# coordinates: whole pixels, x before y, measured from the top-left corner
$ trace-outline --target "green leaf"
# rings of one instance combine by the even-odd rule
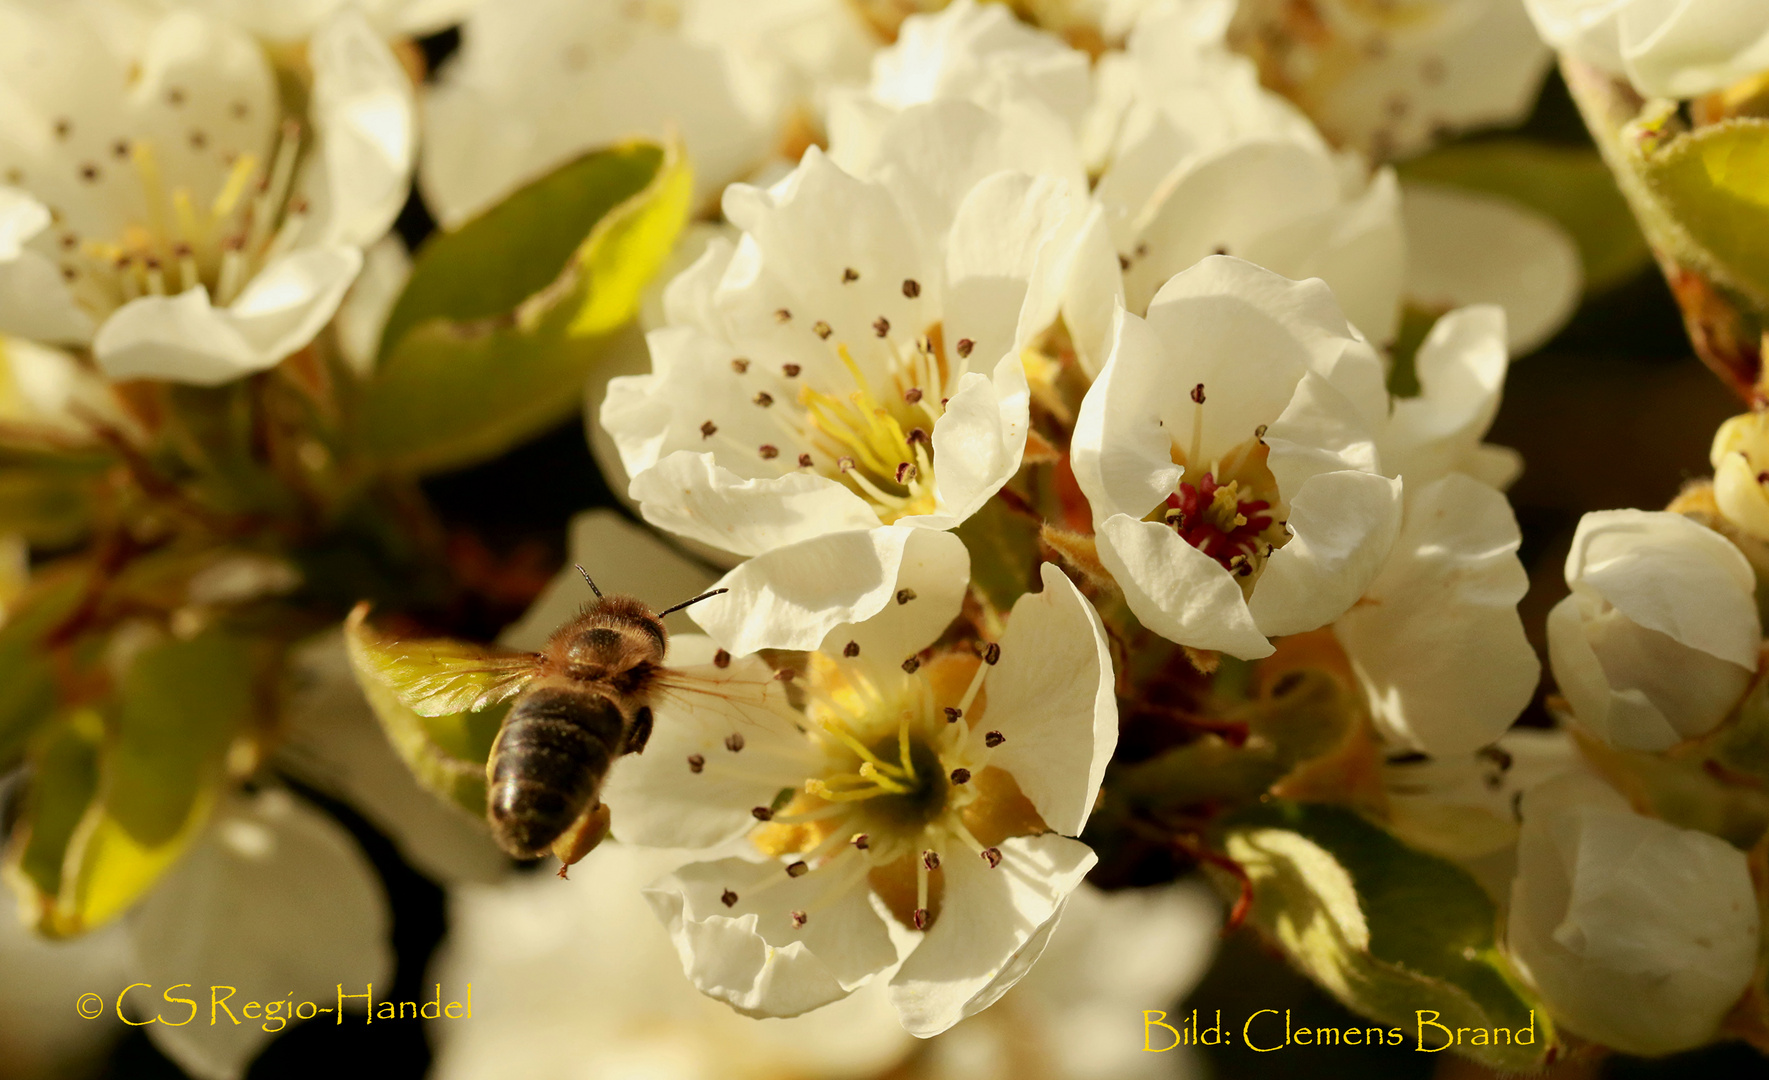
[[[227,752],[234,739],[249,728],[257,712],[255,674],[260,669],[250,640],[211,630],[188,641],[170,641],[148,647],[132,662],[118,690],[114,731],[100,755],[100,794],[70,845],[51,931],[60,934],[80,933],[106,923],[128,909],[179,858],[206,823],[224,781]]]
[[[1750,291],[1759,305],[1769,303],[1769,120],[1740,117],[1673,137],[1663,144],[1641,152],[1639,165],[1648,188],[1698,251],[1682,253],[1727,284]]]
[[[129,666],[106,713],[83,707],[51,731],[35,758],[25,820],[28,841],[20,858],[21,876],[35,889],[40,931],[55,937],[73,936],[105,924],[126,911],[173,865],[204,827],[224,781],[228,748],[257,715],[256,673],[261,669],[251,641],[219,631],[208,631],[188,641],[171,640],[145,647]]]
[[[85,594],[87,578],[84,573],[52,572],[40,575],[30,588],[10,605],[5,622],[0,625],[0,772],[10,768],[35,730],[50,719],[56,710],[56,689],[51,659],[41,640],[72,613]]]
[[[476,647],[440,639],[404,643],[376,632],[366,623],[366,605],[355,610],[345,626],[346,643],[356,678],[390,742],[425,788],[455,803],[476,816],[484,813],[486,797],[486,761],[508,708],[500,703],[473,712],[459,706],[456,711],[424,716],[403,701],[400,686],[425,685],[425,680],[437,677],[471,689],[457,691],[472,701],[485,683],[473,673],[459,674],[450,665],[464,651],[484,652]],[[404,694],[435,709],[436,695],[420,692]]]
[[[14,847],[16,874],[33,890],[39,925],[53,926],[54,898],[61,893],[63,868],[69,844],[98,792],[98,753],[103,734],[103,719],[92,709],[78,710],[49,732],[31,757],[30,782],[21,819],[25,842]]]
[[[1235,815],[1226,825],[1226,852],[1246,870],[1254,887],[1253,921],[1309,976],[1354,1011],[1409,1033],[1422,1032],[1428,1050],[1442,1034],[1420,1024],[1424,1021],[1489,1033],[1461,1037],[1456,1051],[1499,1070],[1533,1071],[1544,1064],[1556,1039],[1550,1018],[1510,969],[1497,944],[1498,913],[1492,900],[1468,873],[1449,862],[1410,848],[1347,808],[1274,801]],[[1500,1027],[1511,1033],[1504,1041],[1492,1031]]]
[[[1551,146],[1518,138],[1453,144],[1396,167],[1404,179],[1446,184],[1506,197],[1546,214],[1569,232],[1580,250],[1588,293],[1597,293],[1631,279],[1650,263],[1651,253],[1616,183],[1600,156],[1592,149]]]
[[[431,244],[418,257],[412,280],[391,315],[378,368],[362,389],[356,437],[360,450],[392,471],[414,473],[457,467],[494,456],[579,409],[584,380],[639,305],[642,291],[660,269],[686,219],[691,192],[691,176],[679,152],[636,141],[589,154],[519,191],[495,209]]]

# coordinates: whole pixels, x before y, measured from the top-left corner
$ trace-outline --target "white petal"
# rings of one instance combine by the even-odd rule
[[[667,691],[654,697],[654,732],[642,753],[617,759],[599,796],[612,812],[612,831],[621,841],[655,847],[708,849],[740,837],[755,826],[754,807],[771,805],[781,789],[798,789],[815,764],[811,745],[784,715],[784,685],[772,681],[772,671],[759,658],[737,658],[724,669],[709,664],[712,643],[696,635],[679,635],[671,639],[670,662],[693,687]],[[698,772],[691,765],[693,756],[703,762]],[[706,691],[728,687],[726,696]]]
[[[962,376],[932,431],[935,464],[936,514],[903,516],[900,523],[931,528],[952,528],[970,517],[1019,470],[1029,424],[1029,389],[1023,365],[1016,351],[999,360],[991,378],[974,371]]]
[[[390,914],[376,874],[351,837],[333,821],[279,790],[271,790],[220,812],[209,834],[143,903],[130,926],[139,980],[161,987],[192,983],[188,997],[199,999],[197,1022],[175,1027],[161,1022],[146,1029],[157,1046],[188,1072],[205,1080],[236,1080],[272,1035],[265,1021],[241,1018],[237,1026],[218,1010],[214,1026],[207,1023],[211,986],[238,988],[232,999],[236,1017],[246,1002],[311,1001],[318,1008],[339,1008],[339,991],[361,993],[372,983],[382,992],[391,984],[393,957],[388,938]]]
[[[745,1016],[792,1017],[838,1000],[897,959],[897,951],[881,918],[872,907],[859,856],[853,856],[793,879],[779,862],[759,863],[736,858],[688,865],[645,890],[646,899],[669,929],[688,977],[702,993],[727,1002]],[[803,926],[795,928],[789,915],[793,910],[809,913]],[[729,907],[720,899],[728,890],[738,895]]]
[[[319,142],[312,170],[324,179],[309,187],[314,196],[315,232],[323,242],[366,245],[383,236],[406,201],[415,153],[416,120],[411,80],[391,50],[358,9],[345,6],[313,35],[307,54],[313,69],[311,113]]]
[[[1554,1012],[1571,1030],[1631,1054],[1660,1055],[1706,1043],[1750,981],[1757,951],[1760,916],[1745,855],[1716,837],[1636,815],[1608,791],[1585,797],[1576,789],[1600,784],[1576,775],[1547,783],[1524,796],[1517,876],[1512,889],[1507,941]]]
[[[1580,724],[1611,745],[1644,750],[1663,750],[1686,738],[1706,733],[1724,720],[1748,688],[1753,671],[1638,624],[1588,590],[1578,588],[1551,612],[1548,624],[1550,658],[1556,677]]]
[[[1230,250],[1236,255],[1293,279],[1320,278],[1328,285],[1347,319],[1373,341],[1392,341],[1401,317],[1402,282],[1408,261],[1408,243],[1402,223],[1399,185],[1391,170],[1381,168],[1355,199],[1347,198],[1330,206],[1279,224],[1263,234],[1252,236]]]
[[[900,660],[929,645],[958,615],[969,576],[969,555],[962,541],[948,533],[900,525],[828,534],[776,550],[740,565],[718,583],[731,592],[690,609],[692,617],[726,648],[740,655],[764,648],[812,649],[845,624],[867,623],[867,636]],[[902,604],[896,599],[907,588],[915,597]]]
[[[990,765],[1007,770],[1044,820],[1055,832],[1079,836],[1093,807],[1103,775],[1117,741],[1118,724],[1111,650],[1098,614],[1069,579],[1050,562],[1040,566],[1043,591],[1022,596],[1014,606],[1001,641],[1001,660],[987,678],[988,728],[1001,730],[1008,740],[990,756]]]
[[[1145,627],[1172,641],[1199,649],[1219,650],[1243,659],[1255,659],[1272,654],[1273,648],[1256,625],[1235,579],[1221,564],[1185,542],[1172,528],[1161,522],[1148,522],[1117,514],[1100,524],[1097,532],[1100,559],[1124,593],[1127,604]]]
[[[1754,600],[1755,576],[1743,554],[1724,537],[1679,514],[1619,509],[1588,514],[1581,519],[1565,566],[1568,584],[1589,588],[1632,621],[1669,636],[1680,643],[1754,671],[1762,635]]]
[[[1438,320],[1416,353],[1415,366],[1421,390],[1418,396],[1396,400],[1382,451],[1383,467],[1415,484],[1424,484],[1454,469],[1462,469],[1478,449],[1497,412],[1509,363],[1505,345],[1505,313],[1497,306],[1483,305],[1450,312]]]
[[[1115,312],[1123,304],[1124,292],[1121,269],[1112,246],[1104,208],[1096,204],[1091,207],[1078,239],[1060,312],[1074,342],[1083,371],[1091,377],[1098,377],[1105,364],[1114,332]]]
[[[658,527],[739,555],[756,555],[836,531],[874,529],[879,519],[868,503],[834,480],[806,473],[791,473],[775,478],[743,479],[715,463],[714,454],[678,451],[634,476],[628,489],[647,521]]]
[[[1622,57],[1630,79],[1645,95],[1683,99],[1711,92],[1748,77],[1769,66],[1769,13],[1747,0],[1716,0],[1675,3],[1664,0],[1639,0],[1622,8],[1619,18]]]
[[[331,318],[360,267],[362,254],[352,246],[299,249],[266,266],[227,309],[212,306],[206,287],[199,285],[174,297],[143,296],[122,306],[107,319],[93,342],[94,355],[103,370],[114,379],[159,378],[199,385],[217,385],[269,368],[308,343]]]
[[[1405,521],[1385,565],[1359,602],[1333,625],[1369,698],[1376,723],[1391,740],[1437,755],[1460,754],[1491,743],[1505,731],[1533,696],[1541,666],[1526,638],[1516,606],[1528,587],[1528,577],[1515,555],[1522,538],[1504,495],[1457,473],[1408,493]]]
[[[956,855],[944,861],[945,891],[940,915],[891,982],[892,1000],[906,1029],[922,1038],[934,1036],[991,1004],[1025,972],[1048,939],[1048,925],[1059,915],[1063,903],[1098,859],[1085,844],[1052,833],[1039,836],[1010,838],[999,845],[1003,862],[992,870],[984,860]]]
[[[1263,139],[1244,142],[1196,160],[1165,184],[1161,202],[1138,234],[1148,253],[1134,260],[1124,276],[1128,303],[1133,311],[1142,311],[1165,281],[1217,251],[1239,256],[1250,241],[1289,221],[1332,208],[1338,197],[1339,183],[1331,159],[1318,148],[1290,140]]]
[[[1578,250],[1563,228],[1540,212],[1496,196],[1437,185],[1410,183],[1403,186],[1402,210],[1408,241],[1406,293],[1416,307],[1445,309],[1480,303],[1499,304],[1506,312],[1511,354],[1518,357],[1537,349],[1565,324],[1576,308],[1583,291],[1583,272]]]
[[[1169,367],[1163,343],[1146,321],[1119,307],[1107,363],[1083,399],[1072,441],[1071,458],[1078,484],[1089,501],[1096,526],[1115,513],[1141,517],[1176,489],[1183,472],[1171,459],[1171,435],[1163,426],[1164,397],[1157,396],[1161,380]]]
[[[411,260],[402,241],[397,236],[387,236],[365,249],[363,268],[338,308],[335,324],[341,353],[351,369],[360,376],[367,376],[373,369],[387,318],[410,277]]]
[[[1250,612],[1263,635],[1279,636],[1312,630],[1337,618],[1361,598],[1385,562],[1400,527],[1402,512],[1402,482],[1370,473],[1343,471],[1312,476],[1292,498],[1288,519],[1291,541],[1271,554],[1248,600]]]
[[[1270,449],[1267,463],[1284,501],[1293,499],[1314,477],[1350,469],[1374,474],[1382,463],[1371,431],[1353,402],[1321,375],[1309,370],[1296,385],[1292,396],[1280,415],[1271,421],[1263,437]]]
[[[49,210],[32,197],[14,188],[0,186],[0,331],[31,339],[55,343],[82,344],[90,338],[93,328],[91,318],[79,308],[68,291],[58,268],[50,259],[23,246],[50,224]]]

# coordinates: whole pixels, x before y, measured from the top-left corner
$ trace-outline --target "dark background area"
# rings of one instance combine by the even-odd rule
[[[1655,269],[1586,303],[1571,323],[1541,351],[1512,366],[1503,406],[1489,440],[1522,451],[1527,470],[1510,494],[1525,537],[1521,555],[1533,583],[1521,609],[1532,639],[1544,655],[1543,625],[1548,609],[1566,593],[1560,570],[1579,516],[1587,511],[1627,506],[1660,508],[1686,480],[1707,474],[1707,446],[1716,424],[1742,407],[1691,355],[1677,309]],[[496,461],[431,480],[425,487],[446,523],[475,536],[495,554],[539,544],[553,564],[563,559],[566,522],[585,508],[616,505],[587,451],[581,422],[575,418]],[[299,1024],[271,1043],[249,1072],[249,1080],[304,1078],[403,1080],[424,1076],[431,1062],[422,1022],[406,1020],[363,1025]],[[1211,972],[1183,1006],[1238,1019],[1261,1008],[1291,1009],[1297,1026],[1368,1026],[1295,973],[1248,932],[1229,937]],[[391,1000],[422,1000],[425,970],[445,930],[444,890],[401,861],[392,844],[344,804],[307,793],[352,831],[384,880],[392,910],[397,969]],[[1208,1050],[1208,1061],[1218,1080],[1296,1080],[1347,1077],[1485,1076],[1446,1054],[1421,1054],[1409,1046],[1393,1048],[1302,1047],[1261,1054],[1238,1045]],[[1612,1080],[1764,1077],[1769,1067],[1750,1049],[1733,1043],[1650,1063],[1615,1056],[1586,1073]],[[169,1080],[183,1076],[137,1028],[127,1031],[101,1075],[119,1080]],[[1587,147],[1590,142],[1557,75],[1521,135]],[[414,249],[435,226],[415,193],[396,226]],[[422,42],[432,67],[457,47],[458,36],[451,31]]]

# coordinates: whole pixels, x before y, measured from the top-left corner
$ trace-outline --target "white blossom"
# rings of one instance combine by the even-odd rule
[[[1635,749],[1660,750],[1715,728],[1741,698],[1757,668],[1762,636],[1755,598],[1756,577],[1742,553],[1721,535],[1675,513],[1622,510],[1586,514],[1578,524],[1564,575],[1573,592],[1552,610],[1548,622],[1549,652],[1555,679],[1580,724],[1607,743]]]
[[[976,512],[1019,468],[1026,437],[1030,390],[1023,353],[1063,315],[1104,298],[1073,290],[1087,229],[1096,217],[1078,161],[1058,159],[1030,132],[969,102],[940,100],[889,116],[856,175],[813,147],[795,171],[770,190],[735,184],[725,193],[725,216],[744,233],[736,245],[715,238],[697,263],[673,282],[664,298],[670,324],[648,334],[653,373],[612,380],[599,419],[616,442],[642,515],[658,527],[737,555],[778,554],[790,545],[885,526],[948,530]],[[810,554],[832,603],[840,590],[878,596],[895,574],[833,553]],[[869,544],[881,555],[904,541],[881,536]],[[865,618],[874,608],[854,608],[844,619]]]
[[[255,38],[188,7],[163,12],[142,4],[44,6],[13,1],[0,7],[0,92],[10,103],[0,121],[0,331],[49,343],[89,346],[102,369],[113,378],[153,377],[213,385],[270,367],[309,342],[331,317],[361,265],[361,247],[383,234],[405,199],[414,141],[410,81],[392,53],[354,9],[343,9],[316,31],[305,52],[313,74],[307,115],[288,116],[269,58]]]
[[[1755,0],[1685,0],[1675,3],[1658,0],[1524,0],[1542,36],[1552,47],[1618,76],[1625,76],[1641,94],[1651,97],[1691,98],[1717,90],[1769,68],[1769,9]]]
[[[1272,652],[1268,637],[1315,629],[1343,615],[1376,578],[1401,526],[1401,483],[1381,473],[1376,441],[1389,408],[1381,367],[1373,350],[1353,332],[1320,281],[1292,282],[1235,258],[1210,257],[1169,281],[1149,305],[1147,320],[1121,311],[1110,357],[1082,404],[1071,448],[1075,475],[1091,506],[1101,559],[1143,625],[1178,643],[1252,659]]]
[[[697,196],[712,200],[727,183],[749,176],[783,151],[789,166],[807,140],[828,84],[860,75],[873,43],[862,22],[843,0],[761,0],[736,6],[719,0],[504,0],[476,7],[463,23],[461,51],[439,69],[437,84],[425,100],[425,146],[419,174],[426,201],[445,226],[455,226],[576,155],[634,136],[681,137],[695,173]]]
[[[1576,1033],[1630,1054],[1660,1055],[1706,1043],[1752,978],[1758,950],[1759,911],[1746,856],[1719,838],[1636,814],[1622,797],[1587,774],[1574,771],[1523,796],[1522,827],[1507,930],[1507,946],[1557,1018]]]
[[[1532,107],[1552,57],[1534,33],[1521,0],[1416,0],[1401,4],[1374,4],[1351,0],[1311,0],[1303,5],[1283,0],[1240,0],[1231,37],[1237,47],[1256,58],[1267,83],[1297,102],[1336,145],[1356,148],[1379,160],[1411,156],[1465,128],[1520,123]]]
[[[987,1007],[1020,978],[1041,953],[1068,897],[1096,858],[1075,836],[1088,818],[1117,734],[1111,663],[1099,618],[1067,578],[1046,563],[1042,590],[1016,603],[1003,636],[982,655],[946,652],[919,659],[960,610],[970,575],[960,544],[942,534],[919,532],[960,558],[902,563],[893,602],[873,618],[832,628],[800,676],[802,715],[684,700],[659,705],[655,732],[643,755],[618,761],[605,792],[618,839],[655,846],[711,848],[748,838],[746,852],[684,867],[646,892],[697,988],[752,1016],[793,1016],[842,998],[900,961],[893,931],[913,930],[906,955],[890,979],[890,999],[909,1032],[930,1036]],[[727,655],[692,671],[738,687],[767,677],[767,667]],[[671,641],[672,665],[710,657],[711,642],[680,635]]]

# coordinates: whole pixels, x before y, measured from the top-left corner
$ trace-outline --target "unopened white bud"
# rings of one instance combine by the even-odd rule
[[[1754,599],[1755,577],[1745,557],[1724,537],[1677,513],[1624,510],[1587,514],[1579,524],[1565,570],[1573,594],[1556,606],[1548,620],[1550,661],[1557,682],[1581,725],[1614,746],[1658,751],[1719,725],[1743,695],[1756,668],[1762,633]]]
[[[1587,773],[1569,773],[1526,794],[1507,934],[1509,947],[1556,1017],[1576,1033],[1631,1054],[1659,1055],[1701,1045],[1713,1037],[1721,1021],[1750,983],[1758,950],[1759,914],[1745,855],[1717,837],[1635,814],[1620,796]]]

